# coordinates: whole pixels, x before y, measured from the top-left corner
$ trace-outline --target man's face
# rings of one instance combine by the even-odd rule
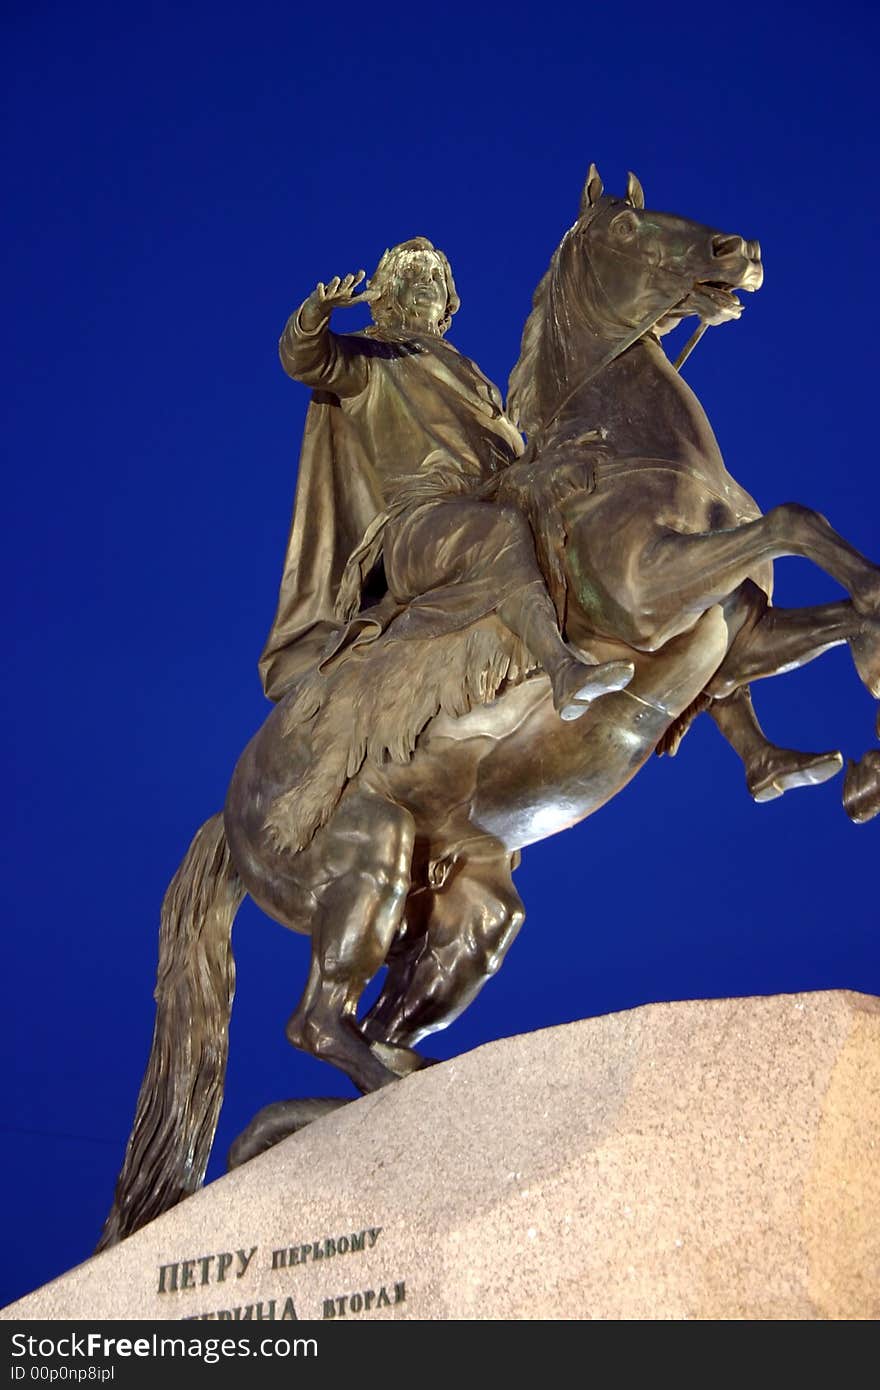
[[[405,322],[412,327],[420,326],[430,331],[436,331],[438,325],[445,315],[448,295],[446,278],[443,266],[437,257],[426,251],[407,252],[401,258],[395,270],[392,288],[393,296],[403,314]]]

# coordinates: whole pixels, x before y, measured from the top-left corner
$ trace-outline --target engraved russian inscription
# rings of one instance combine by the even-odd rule
[[[286,1297],[280,1315],[276,1311],[279,1300],[272,1299],[229,1309],[225,1309],[188,1315],[184,1320],[299,1320],[292,1297]]]
[[[242,1248],[232,1252],[227,1251],[166,1264],[159,1267],[158,1290],[160,1294],[196,1288],[214,1282],[225,1282],[227,1277],[240,1279],[247,1271],[251,1261],[258,1248],[254,1246],[246,1253]]]
[[[314,1262],[326,1258],[369,1250],[374,1247],[383,1228],[379,1227],[336,1237],[329,1237],[310,1243],[278,1248],[272,1251],[272,1269],[306,1265],[310,1260]]]
[[[165,1263],[158,1268],[158,1294],[176,1293],[215,1283],[222,1283],[234,1278],[241,1279],[249,1270],[259,1247],[255,1245],[248,1250],[240,1249]],[[375,1248],[383,1227],[370,1227],[349,1233],[276,1248],[271,1251],[271,1271],[286,1269],[349,1254],[367,1252]]]
[[[323,1319],[333,1319],[351,1314],[358,1315],[405,1302],[406,1298],[406,1290],[405,1281],[398,1281],[393,1286],[391,1295],[383,1284],[378,1290],[370,1289],[325,1299],[323,1305]]]

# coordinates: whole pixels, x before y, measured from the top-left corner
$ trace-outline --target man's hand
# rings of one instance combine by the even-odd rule
[[[302,328],[307,332],[315,331],[327,321],[335,308],[370,302],[377,296],[375,291],[365,290],[359,294],[355,292],[358,286],[365,277],[365,270],[342,277],[335,277],[326,284],[319,282],[313,292],[304,302],[299,313],[299,320]]]

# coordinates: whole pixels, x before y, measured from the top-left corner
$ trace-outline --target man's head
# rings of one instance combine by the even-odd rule
[[[369,282],[369,289],[377,294],[371,303],[372,316],[379,327],[427,332],[443,336],[460,304],[448,260],[428,239],[417,237],[386,250]]]

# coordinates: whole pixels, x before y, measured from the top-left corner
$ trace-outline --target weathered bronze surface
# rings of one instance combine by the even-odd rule
[[[673,754],[693,719],[706,710],[743,760],[750,792],[759,802],[832,776],[843,764],[839,752],[801,753],[767,743],[752,710],[749,683],[789,670],[846,641],[863,684],[880,698],[880,571],[809,508],[787,503],[765,515],[727,472],[703,408],[665,353],[661,338],[684,317],[696,316],[699,330],[740,317],[738,291],[759,289],[764,274],[758,243],[645,208],[641,186],[630,174],[624,198],[609,196],[591,167],[577,220],[563,238],[536,293],[504,410],[498,390],[443,337],[459,300],[446,257],[421,238],[388,251],[361,295],[362,271],[318,285],[288,322],[280,343],[284,370],[313,389],[278,611],[260,666],[267,692],[277,703],[236,766],[225,808],[198,831],[163,903],[155,1037],[104,1245],[112,1244],[194,1191],[203,1179],[221,1101],[234,973],[229,931],[246,892],[273,918],[312,937],[312,964],[304,994],[287,1027],[289,1041],[342,1069],[362,1091],[373,1090],[426,1064],[414,1044],[458,1016],[501,962],[525,915],[510,874],[522,848],[586,818],[621,790],[655,751]],[[843,585],[850,599],[798,611],[771,607],[773,561],[788,554],[808,558]],[[868,754],[847,778],[846,808],[859,821],[880,811],[880,761]],[[236,1147],[236,1162],[310,1118],[280,1107],[257,1118]],[[342,337],[328,329],[331,312],[361,300],[371,304],[373,327]],[[384,963],[389,969],[380,998],[364,1017],[357,1013],[364,988]]]

